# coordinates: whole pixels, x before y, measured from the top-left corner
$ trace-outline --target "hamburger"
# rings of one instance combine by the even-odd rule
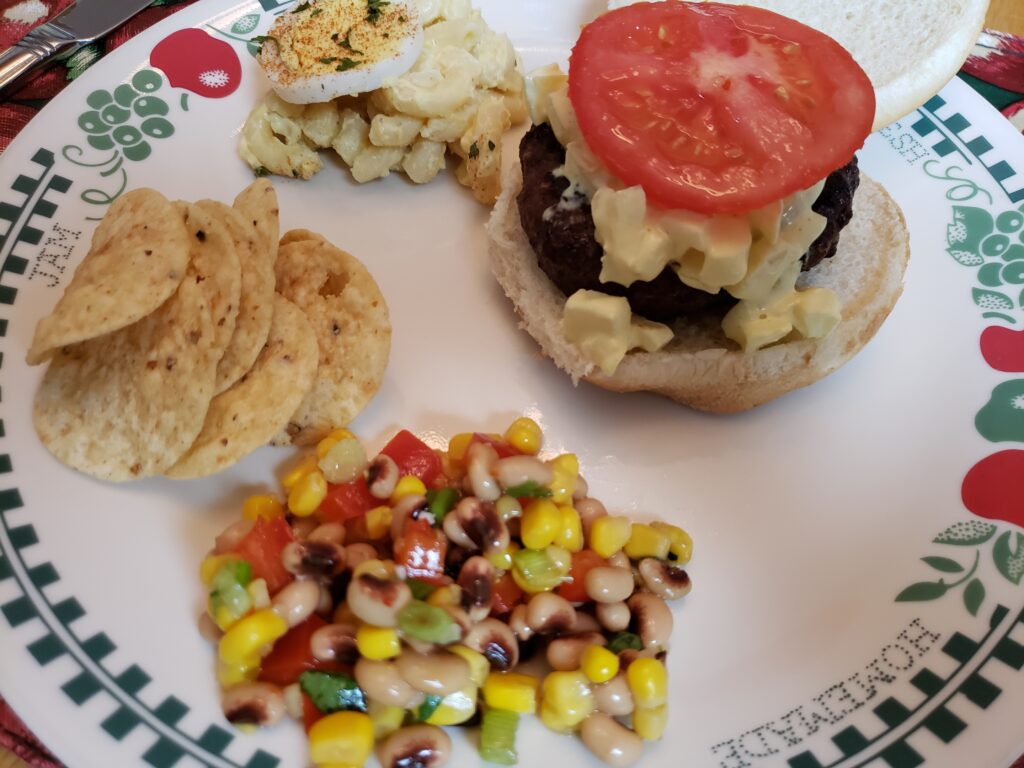
[[[859,172],[854,154],[871,131],[912,110],[939,88],[964,60],[987,3],[954,4],[931,0],[914,8],[946,25],[954,9],[961,17],[944,42],[925,48],[906,35],[921,77],[909,80],[872,28],[860,34],[841,33],[849,50],[816,29],[763,8],[670,0],[612,9],[582,29],[566,74],[551,66],[533,73],[527,86],[534,125],[520,144],[520,162],[507,168],[504,189],[489,222],[491,268],[527,330],[551,359],[572,376],[615,391],[651,390],[698,409],[714,412],[744,411],[823,378],[855,355],[874,335],[900,296],[910,248],[900,208],[880,185]],[[800,5],[821,27],[857,13],[823,0]]]

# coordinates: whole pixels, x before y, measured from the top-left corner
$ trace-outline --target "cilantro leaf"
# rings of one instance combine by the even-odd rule
[[[311,9],[311,4],[308,0],[303,2],[296,6],[292,9],[291,13],[299,13],[303,11]]]
[[[442,701],[442,697],[435,695],[427,695],[422,704],[416,709],[415,717],[418,722],[424,722],[433,715]]]
[[[367,14],[366,19],[375,25],[378,21],[383,7],[391,4],[389,0],[367,0]]]
[[[643,644],[639,636],[630,632],[623,631],[616,633],[607,644],[607,650],[617,654],[626,649],[631,649],[639,651],[643,649]]]
[[[335,68],[337,72],[344,72],[359,66],[361,63],[345,56]]]
[[[339,672],[335,673],[311,670],[307,670],[300,675],[299,680],[300,687],[310,698],[318,709],[325,714],[344,710],[366,712],[367,706],[365,694],[351,675]]]

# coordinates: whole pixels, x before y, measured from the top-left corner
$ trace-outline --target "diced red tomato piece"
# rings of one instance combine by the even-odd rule
[[[265,579],[269,593],[273,594],[293,580],[293,575],[284,568],[282,561],[282,549],[295,538],[290,527],[284,518],[279,517],[268,520],[263,518],[257,519],[251,531],[241,540],[236,549],[237,554],[249,562],[252,567],[252,577]]]
[[[410,475],[418,477],[426,485],[430,486],[442,472],[443,468],[441,460],[432,449],[407,430],[402,430],[396,434],[388,444],[380,451],[394,460],[403,476]]]
[[[566,582],[559,586],[556,591],[558,595],[571,602],[585,602],[588,598],[584,585],[586,574],[593,568],[607,565],[607,561],[595,552],[588,549],[584,549],[574,554],[573,552],[570,573],[571,581]]]
[[[522,589],[518,586],[510,573],[506,572],[495,583],[492,593],[492,602],[491,615],[496,616],[502,616],[509,613],[513,608],[521,602],[524,594]]]
[[[302,692],[303,712],[303,717],[304,727],[307,733],[318,720],[325,716],[316,706],[306,692]]]
[[[324,519],[330,522],[342,522],[365,515],[369,510],[382,503],[370,494],[366,481],[362,476],[353,481],[341,484],[329,484],[327,494],[318,510]]]
[[[469,446],[471,446],[475,443],[483,443],[491,445],[495,450],[499,458],[507,458],[505,457],[520,455],[518,450],[503,440],[491,436],[483,433],[474,433],[470,441]]]
[[[401,535],[394,545],[394,559],[396,564],[405,567],[407,578],[414,578],[430,583],[439,584],[445,578],[444,570],[447,541],[425,518],[415,520],[407,520]]]
[[[312,654],[310,641],[313,634],[328,622],[314,614],[308,619],[290,630],[275,643],[270,653],[263,659],[259,679],[283,687],[296,683],[302,673],[308,670],[336,671],[349,671],[349,667],[333,662],[324,662],[317,659]]]

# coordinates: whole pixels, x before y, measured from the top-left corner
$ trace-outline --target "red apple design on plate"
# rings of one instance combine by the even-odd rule
[[[1014,373],[1024,373],[1024,331],[1017,331],[999,326],[990,326],[983,331],[980,340],[981,352],[987,363],[995,370]]]
[[[174,32],[155,46],[150,55],[150,65],[164,72],[172,86],[183,88],[203,97],[214,98],[226,97],[236,90],[241,81],[241,62],[230,44],[214,38],[203,30],[190,28]]]
[[[969,471],[962,484],[962,499],[965,506],[974,514],[986,519],[1006,521],[1024,529],[1024,450],[1005,450],[987,457],[979,462]]]

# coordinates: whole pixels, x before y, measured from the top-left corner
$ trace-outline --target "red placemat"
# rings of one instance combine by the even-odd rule
[[[42,70],[0,103],[0,153],[41,108],[93,63],[140,32],[196,0],[158,0],[100,42],[82,48],[65,61]],[[1024,40],[1007,34],[986,30],[960,75],[1007,116],[1020,130],[1024,131]],[[29,31],[70,5],[73,0],[0,0],[0,49],[7,48]],[[4,701],[0,698],[0,746],[15,754],[35,768],[61,768],[54,756],[39,743]],[[1024,768],[1024,756],[1011,767]]]

